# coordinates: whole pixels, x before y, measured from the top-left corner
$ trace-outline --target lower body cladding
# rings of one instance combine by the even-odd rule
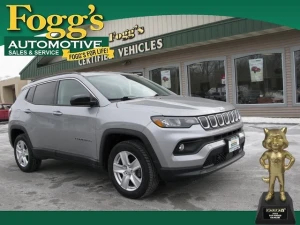
[[[157,171],[162,179],[166,181],[171,181],[196,176],[205,175],[214,172],[227,166],[242,158],[245,154],[244,150],[245,140],[245,136],[242,127],[242,123],[238,123],[230,126],[211,131],[205,131],[199,126],[194,126],[188,129],[173,129],[169,131],[165,129],[153,127],[149,129],[159,129],[153,133],[158,135],[151,140],[155,152],[160,162]],[[203,135],[203,137],[199,137],[199,133]],[[146,128],[145,134],[148,134]]]

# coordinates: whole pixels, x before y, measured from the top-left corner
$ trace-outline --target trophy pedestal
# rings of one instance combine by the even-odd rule
[[[267,202],[266,203],[265,198],[268,192],[264,192],[261,197],[259,203],[256,220],[256,224],[295,224],[295,215],[294,213],[293,202],[290,196],[287,192],[285,192],[286,196],[286,201],[284,202],[283,203],[280,199],[280,193],[275,191],[273,199]]]

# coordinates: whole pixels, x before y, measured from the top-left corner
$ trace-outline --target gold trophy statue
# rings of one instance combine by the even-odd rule
[[[262,178],[265,182],[269,183],[269,189],[268,193],[264,192],[260,200],[256,222],[258,224],[295,224],[295,220],[293,207],[292,200],[288,193],[286,193],[284,188],[285,183],[284,176],[285,171],[290,169],[293,165],[295,161],[295,159],[292,154],[285,150],[289,144],[286,138],[287,128],[286,127],[279,129],[270,129],[264,128],[265,138],[262,143],[263,147],[267,149],[263,154],[260,159],[260,163],[264,168],[268,170],[269,174],[269,178]],[[280,186],[280,192],[274,192],[274,186],[277,178]],[[290,160],[286,165],[286,159]]]

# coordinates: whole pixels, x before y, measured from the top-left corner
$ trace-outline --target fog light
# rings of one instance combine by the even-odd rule
[[[183,151],[184,149],[184,144],[181,144],[179,147],[179,151]]]

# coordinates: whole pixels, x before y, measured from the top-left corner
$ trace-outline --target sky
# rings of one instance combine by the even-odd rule
[[[4,56],[4,46],[0,46],[0,79],[2,79],[8,77],[13,77],[18,76],[20,71],[30,62],[33,57],[34,56]]]
[[[18,76],[20,72],[31,60],[34,56],[4,56],[4,46],[0,46],[0,80],[3,79],[10,77],[14,77]],[[43,35],[37,35],[40,36],[45,36],[45,34],[41,34]]]

